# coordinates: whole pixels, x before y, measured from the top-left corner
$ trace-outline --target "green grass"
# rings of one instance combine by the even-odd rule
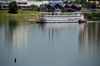
[[[26,10],[20,10],[16,11],[19,13],[15,14],[8,13],[9,10],[0,10],[0,18],[38,18],[39,13],[37,12],[39,11]]]
[[[16,11],[19,13],[15,14],[8,13],[9,10],[0,10],[0,18],[15,18],[13,19],[18,18],[33,18],[38,20],[39,18],[38,19],[39,14],[42,14],[37,11],[27,10],[20,10]],[[92,19],[92,17],[96,17],[100,18],[100,13],[84,13],[84,16],[88,18],[88,19]]]

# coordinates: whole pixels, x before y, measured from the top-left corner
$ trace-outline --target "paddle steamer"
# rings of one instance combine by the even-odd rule
[[[83,12],[71,12],[63,13],[59,10],[61,9],[56,9],[56,12],[52,12],[52,14],[48,13],[50,14],[45,14],[39,15],[39,19],[41,19],[37,22],[41,22],[52,23],[74,23],[83,22],[87,22],[87,19],[83,17],[85,16],[81,13]]]

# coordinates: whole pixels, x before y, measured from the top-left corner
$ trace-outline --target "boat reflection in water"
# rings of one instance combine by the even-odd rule
[[[47,24],[39,23],[27,22],[18,20],[16,21],[9,21],[5,20],[0,22],[0,65],[3,66],[100,66],[100,36],[100,32],[99,27],[100,29],[100,23],[80,23],[82,24],[74,23],[45,23]]]
[[[45,23],[47,24],[43,23],[38,23],[39,27],[39,29],[40,33],[44,35],[49,37],[50,40],[52,36],[52,41],[53,41],[57,40],[53,38],[56,37],[54,38],[59,37],[61,39],[60,37],[62,36],[62,40],[65,39],[66,39],[67,41],[68,37],[67,38],[65,37],[69,34],[70,36],[72,34],[73,35],[77,34],[78,35],[77,33],[80,31],[83,31],[85,25],[86,27],[87,25],[87,23],[77,24],[79,23]],[[44,34],[47,33],[49,34]],[[74,37],[70,37],[72,38]],[[73,39],[71,39],[71,40],[72,40]]]
[[[36,23],[40,25],[40,27],[44,27],[44,29],[59,29],[59,30],[62,29],[64,30],[65,29],[78,28],[79,29],[85,27],[83,26],[88,24],[86,23],[79,23],[81,24],[75,23]],[[45,27],[46,27],[47,28],[45,28]]]

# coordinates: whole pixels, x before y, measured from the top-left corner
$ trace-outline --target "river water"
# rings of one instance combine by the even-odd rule
[[[41,24],[37,24],[31,21],[29,21],[26,19],[0,19],[0,66],[100,66],[100,24],[99,22],[85,23],[80,24],[76,23],[53,23]],[[15,60],[16,57],[16,62]]]

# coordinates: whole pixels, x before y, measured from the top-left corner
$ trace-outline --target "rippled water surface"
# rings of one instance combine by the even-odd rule
[[[0,66],[100,66],[100,23],[96,22],[88,23],[84,23],[80,24],[76,23],[53,23],[41,24],[37,24],[31,21],[29,21],[26,19],[0,19]],[[16,57],[16,61],[15,63],[15,59]]]

